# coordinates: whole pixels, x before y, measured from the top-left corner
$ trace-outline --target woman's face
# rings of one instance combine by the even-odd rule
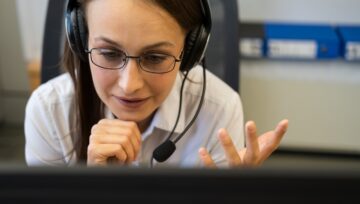
[[[185,32],[171,15],[156,5],[150,3],[145,0],[93,0],[88,3],[86,7],[87,19],[89,34],[89,50],[93,48],[109,49],[124,52],[130,56],[139,56],[145,53],[161,53],[171,55],[179,59],[184,46]],[[116,70],[107,70],[99,67],[90,62],[92,77],[96,91],[101,99],[118,119],[137,122],[142,131],[146,128],[153,113],[161,104],[166,98],[171,90],[179,70],[179,63],[177,62],[173,71],[163,74],[155,74],[146,72],[141,69],[136,59],[130,59],[124,68]]]

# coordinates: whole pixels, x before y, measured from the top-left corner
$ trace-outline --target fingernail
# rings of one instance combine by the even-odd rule
[[[255,131],[254,124],[253,122],[249,123],[248,123],[247,127],[246,127],[249,132],[254,132]]]
[[[283,119],[282,125],[286,126],[285,127],[285,131],[287,131],[289,123],[289,122],[286,118],[284,121]]]
[[[226,133],[224,129],[220,129],[218,133],[218,138],[221,139],[225,139],[226,135]]]
[[[205,147],[204,149],[203,147],[199,149],[199,153],[201,156],[205,156],[206,154],[206,152]]]

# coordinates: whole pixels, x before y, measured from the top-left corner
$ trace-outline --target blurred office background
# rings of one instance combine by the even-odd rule
[[[341,60],[297,61],[261,60],[241,59],[240,64],[240,93],[243,103],[246,120],[254,120],[257,124],[260,133],[274,128],[278,121],[284,118],[290,119],[290,128],[279,149],[279,153],[274,154],[265,165],[336,165],[344,163],[354,165],[359,165],[360,146],[360,107],[360,62],[351,63]],[[24,113],[26,102],[32,91],[39,84],[39,70],[41,58],[43,34],[48,0],[0,0],[0,50],[0,163],[17,163],[24,164],[24,138],[23,127]],[[336,24],[356,23],[360,25],[360,0],[332,0],[330,4],[327,0],[273,0],[269,1],[257,0],[239,0],[240,22],[261,22],[268,21]]]

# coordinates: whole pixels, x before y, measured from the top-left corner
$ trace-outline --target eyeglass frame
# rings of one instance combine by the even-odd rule
[[[119,68],[110,68],[101,66],[95,63],[93,59],[92,52],[94,50],[99,50],[104,48],[91,48],[90,50],[86,49],[85,52],[86,54],[90,54],[90,58],[92,63],[98,67],[102,69],[111,70],[120,70],[124,68],[127,64],[129,61],[129,59],[134,59],[138,62],[137,63],[141,70],[142,70],[148,73],[157,74],[165,74],[170,72],[173,71],[177,63],[182,61],[181,57],[182,59],[183,52],[181,52],[180,59],[177,59],[175,56],[167,54],[162,53],[158,53],[156,54],[161,54],[166,56],[171,57],[174,59],[173,67],[167,71],[163,72],[152,72],[143,68],[140,62],[141,62],[141,57],[143,57],[145,55],[143,54],[139,56],[135,56],[127,55],[127,53],[121,50],[119,51],[122,52],[125,56],[125,62],[123,66]],[[112,49],[107,49],[110,50]]]

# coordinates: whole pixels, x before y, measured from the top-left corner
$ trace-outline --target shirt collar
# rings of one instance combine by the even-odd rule
[[[156,127],[163,130],[170,132],[175,124],[178,113],[180,94],[180,90],[182,81],[182,77],[178,74],[176,81],[173,87],[168,96],[163,103],[158,109],[154,116],[152,123]],[[175,130],[175,133],[179,133],[184,129],[185,123],[185,117],[184,113],[186,103],[183,101],[182,106],[182,110],[180,113],[179,121]],[[183,99],[184,100],[184,96]]]

